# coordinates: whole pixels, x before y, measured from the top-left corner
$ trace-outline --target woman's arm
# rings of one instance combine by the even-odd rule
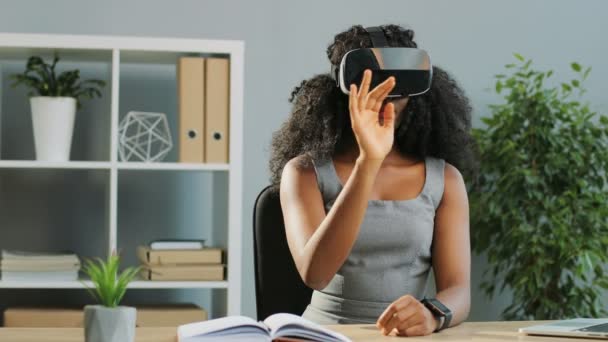
[[[280,187],[280,196],[289,247],[300,275],[306,284],[315,289],[324,288],[347,258],[358,234],[377,173],[384,159],[392,147],[394,139],[394,107],[392,103],[387,104],[381,120],[379,113],[383,102],[395,85],[395,79],[391,77],[369,92],[372,71],[366,70],[362,81],[360,93],[355,85],[351,85],[349,99],[349,110],[352,127],[359,149],[359,155],[352,172],[328,214],[324,214],[323,201],[312,169],[303,170],[298,164],[298,160],[292,160],[284,167]]]
[[[282,175],[280,190],[281,207],[283,212],[288,243],[297,268],[304,282],[310,287],[316,289],[323,289],[341,266],[349,254],[359,232],[360,226],[366,210],[367,204],[379,166],[377,162],[358,161],[343,189],[337,198],[330,211],[325,215],[322,197],[317,185],[314,169],[299,166],[300,160],[292,160],[286,165]]]
[[[470,277],[471,261],[469,229],[469,207],[465,184],[459,171],[451,165],[446,164],[445,173],[445,185],[444,196],[436,214],[435,227],[432,254],[433,266],[437,293],[436,298],[449,308],[454,315],[450,326],[456,325],[465,320],[469,314],[470,304]]]
[[[465,320],[468,315],[470,307],[470,267],[469,212],[468,199],[464,182],[461,175],[457,169],[451,165],[446,164],[444,194],[436,213],[432,251],[432,260],[436,283],[437,294],[436,298],[452,311],[453,316],[450,326],[454,326]],[[415,298],[410,295],[405,295],[389,305],[379,318],[377,324],[384,334],[388,334],[397,328],[397,334],[410,336],[431,334],[437,327],[438,323],[430,311]]]

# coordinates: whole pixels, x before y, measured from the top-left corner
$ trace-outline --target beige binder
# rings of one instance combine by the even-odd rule
[[[206,63],[206,110],[205,124],[206,128],[205,155],[205,162],[210,163],[229,163],[229,113],[229,60],[224,58],[207,58]]]
[[[200,57],[181,57],[178,62],[177,71],[178,86],[179,134],[179,162],[188,163],[202,163],[205,159],[204,155],[205,151],[205,122],[204,118],[205,102],[205,59]]]

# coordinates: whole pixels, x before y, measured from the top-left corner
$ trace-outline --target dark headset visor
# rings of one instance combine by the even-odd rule
[[[351,84],[360,85],[365,70],[369,68],[372,72],[372,78],[370,90],[386,80],[389,76],[395,76],[396,84],[389,97],[413,96],[423,94],[430,88],[432,77],[432,67],[429,55],[426,51],[415,48],[364,48],[349,51],[343,58],[339,68],[339,81],[341,90],[347,95]]]

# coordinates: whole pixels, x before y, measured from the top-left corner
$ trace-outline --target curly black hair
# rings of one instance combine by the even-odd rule
[[[395,131],[395,143],[402,154],[421,158],[428,156],[440,158],[453,165],[465,174],[474,168],[474,141],[471,135],[471,105],[464,92],[453,78],[443,69],[433,65],[433,75],[431,87],[425,94],[411,97],[401,116],[403,119]],[[310,158],[304,158],[303,163],[309,163],[310,159],[322,159],[341,153],[356,143],[351,126],[348,105],[348,96],[343,94],[329,74],[321,74],[304,81],[292,91],[289,101],[294,105],[288,120],[272,136],[270,164],[271,182],[274,186],[279,184],[283,168],[288,161],[297,156],[306,155]],[[359,48],[368,48],[372,46],[370,38],[364,27],[357,25],[335,36],[334,41],[327,49],[327,56],[332,64],[337,65],[348,51]],[[390,47],[418,47],[414,40],[414,31],[395,25],[386,25],[382,27]]]

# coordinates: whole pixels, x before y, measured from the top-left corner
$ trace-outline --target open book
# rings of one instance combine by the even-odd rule
[[[332,331],[299,316],[285,313],[280,313],[269,316],[262,322],[257,322],[249,317],[239,316],[226,317],[203,322],[192,323],[184,325],[178,326],[178,342],[211,341],[270,341],[281,338],[293,338],[313,341],[342,342],[350,341],[347,337]]]

